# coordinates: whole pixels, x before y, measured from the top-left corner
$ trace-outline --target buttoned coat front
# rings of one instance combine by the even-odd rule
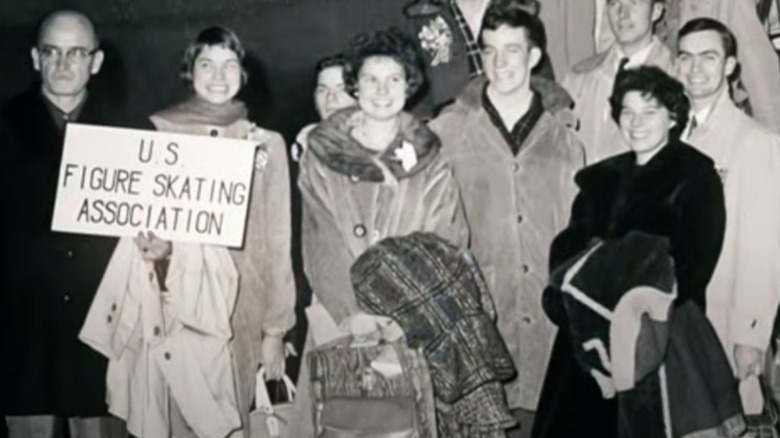
[[[438,138],[427,128],[405,114],[404,125],[409,126],[396,142],[396,147],[376,159],[363,160],[367,151],[348,134],[350,122],[354,109],[350,108],[333,116],[318,126],[309,137],[309,149],[302,158],[299,182],[304,202],[303,233],[302,239],[305,272],[315,295],[337,322],[359,310],[352,289],[349,270],[353,262],[370,246],[386,237],[407,235],[415,231],[433,232],[457,245],[465,244],[467,233],[458,190],[449,162],[441,156]],[[392,155],[404,143],[415,149],[418,162],[408,171],[389,165],[395,159]],[[330,143],[334,149],[319,147],[324,143]],[[330,134],[337,132],[344,135],[332,139]]]
[[[0,267],[0,347],[6,360],[0,361],[0,409],[5,415],[49,415],[94,417],[107,415],[105,400],[105,375],[107,360],[80,342],[77,336],[117,241],[116,238],[53,232],[51,227],[64,135],[55,124],[39,85],[13,99],[3,111],[0,120],[0,189],[3,205],[0,213],[2,252]],[[75,122],[99,125],[132,126],[140,125],[120,116],[117,105],[94,91],[88,96]]]
[[[266,333],[281,335],[294,326],[295,291],[290,254],[291,226],[290,221],[288,169],[284,141],[278,133],[257,128],[243,117],[231,122],[207,121],[202,115],[185,109],[193,107],[183,104],[153,115],[151,119],[155,127],[161,131],[232,138],[254,138],[260,144],[253,177],[243,248],[212,248],[227,256],[227,263],[237,270],[238,282],[234,305],[226,316],[229,326],[226,334],[222,334],[230,351],[226,357],[231,376],[234,376],[235,394],[241,427],[249,434],[249,414],[254,395],[255,378],[261,359],[261,341]],[[120,338],[127,340],[136,326],[99,329],[98,324],[86,325],[81,336],[89,340],[89,344],[109,357],[115,354],[106,348],[107,339]],[[207,261],[205,249],[201,252],[189,245],[175,243],[168,278],[176,278],[175,266],[181,266],[180,272],[189,272]],[[116,299],[104,298],[94,304],[96,314],[123,314],[132,310],[125,309],[124,290],[119,290]],[[212,420],[213,430],[228,430],[235,425],[229,422]],[[218,367],[221,363],[215,361],[210,373],[215,374],[228,372]],[[183,261],[178,257],[180,252],[191,256]],[[175,340],[165,345],[178,345]]]
[[[426,127],[404,112],[401,118],[401,132],[385,152],[377,154],[362,147],[351,135],[356,108],[348,108],[337,113],[319,124],[308,137],[309,148],[302,156],[298,183],[303,197],[303,255],[305,272],[315,296],[337,323],[359,311],[350,276],[350,268],[357,258],[369,247],[386,237],[407,235],[417,231],[432,232],[458,246],[466,247],[468,236],[459,194],[450,163],[441,155],[439,139]],[[293,438],[314,436],[308,369],[304,366],[299,377],[298,390],[293,415],[300,420],[292,424],[287,436]],[[314,345],[309,333],[304,354]],[[413,165],[409,160],[411,156],[415,157]]]
[[[166,281],[167,291],[161,291],[153,264],[142,259],[136,244],[129,236],[119,241],[78,338],[110,360],[105,378],[107,387],[106,401],[112,414],[124,420],[130,433],[142,438],[168,438],[172,434],[177,437],[222,438],[241,427],[229,342],[231,338],[230,315],[235,307],[238,282],[238,274],[229,253],[224,247],[186,243],[175,244]],[[180,429],[173,417],[172,402],[188,426]]]
[[[163,112],[151,118],[158,130],[188,134],[217,136],[231,138],[248,138],[250,130],[256,129],[258,138],[262,137],[255,168],[245,230],[243,247],[230,249],[230,253],[238,271],[239,284],[235,310],[231,316],[231,325],[233,330],[232,349],[239,408],[242,418],[242,427],[249,428],[249,410],[254,398],[255,378],[260,362],[260,347],[264,334],[282,335],[295,325],[295,281],[293,276],[290,246],[292,235],[290,212],[290,188],[286,148],[282,136],[275,132],[257,128],[245,118],[224,126],[218,126],[181,120],[170,113]]]
[[[294,310],[296,295],[291,256],[291,232],[290,189],[286,148],[283,138],[278,133],[255,127],[253,123],[243,118],[228,124],[194,122],[186,112],[181,113],[173,108],[150,117],[159,131],[245,139],[251,135],[260,142],[258,159],[255,166],[244,236],[244,246],[230,249],[230,254],[239,274],[239,285],[235,310],[231,316],[231,325],[233,333],[232,351],[237,387],[238,402],[244,429],[249,427],[249,411],[254,397],[255,377],[261,360],[261,344],[264,334],[282,335],[296,324]],[[256,134],[250,134],[250,130],[255,130]]]
[[[556,328],[544,315],[541,305],[541,295],[547,280],[549,246],[557,233],[567,226],[571,204],[577,191],[574,181],[574,174],[585,165],[583,147],[572,133],[547,112],[542,115],[515,156],[504,138],[489,117],[482,104],[485,81],[481,79],[471,83],[456,103],[446,109],[430,126],[442,139],[444,153],[453,164],[456,178],[460,187],[471,237],[471,247],[486,278],[498,312],[498,326],[520,375],[507,385],[509,407],[535,410]]]

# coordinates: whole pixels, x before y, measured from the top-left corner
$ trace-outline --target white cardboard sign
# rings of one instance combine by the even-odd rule
[[[256,142],[251,141],[140,130],[103,127],[79,124],[68,124],[59,176],[52,226],[53,231],[110,236],[135,236],[140,231],[151,231],[163,239],[238,247],[242,245],[253,171]]]

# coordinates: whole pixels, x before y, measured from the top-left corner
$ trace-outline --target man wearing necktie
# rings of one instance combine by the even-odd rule
[[[610,26],[615,38],[614,43],[606,49],[574,66],[564,80],[563,85],[571,95],[575,103],[574,112],[578,120],[576,131],[586,150],[586,157],[589,164],[628,150],[610,114],[608,99],[612,91],[615,75],[621,67],[632,68],[642,65],[655,65],[667,71],[671,71],[672,53],[653,34],[653,24],[663,16],[664,0],[608,0],[606,6]]]
[[[706,295],[706,310],[739,379],[743,380],[761,374],[765,352],[769,347],[776,311],[780,302],[780,137],[739,110],[731,100],[730,85],[738,72],[736,38],[725,25],[713,19],[699,18],[690,21],[680,30],[676,66],[677,77],[683,84],[691,103],[691,121],[681,138],[712,158],[723,182],[727,217],[723,248]],[[743,406],[751,402],[743,399]]]

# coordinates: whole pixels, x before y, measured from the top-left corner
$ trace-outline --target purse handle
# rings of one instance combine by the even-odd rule
[[[256,378],[256,384],[255,399],[256,409],[270,415],[274,413],[274,411],[266,385],[265,378],[265,368],[261,367],[258,372]],[[287,392],[288,399],[291,403],[295,399],[296,393],[295,385],[289,377],[285,373],[281,379]]]

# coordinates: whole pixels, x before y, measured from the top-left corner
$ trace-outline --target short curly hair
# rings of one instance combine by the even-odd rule
[[[186,48],[180,64],[180,77],[186,84],[191,85],[192,81],[192,73],[195,61],[200,54],[206,47],[215,46],[223,47],[235,53],[237,56],[241,65],[242,75],[242,84],[246,83],[248,76],[244,63],[245,53],[245,49],[236,34],[231,30],[227,28],[219,26],[214,26],[202,30],[196,37]]]
[[[347,61],[344,71],[346,90],[351,96],[356,97],[358,77],[366,59],[375,56],[385,56],[394,59],[403,67],[406,76],[407,92],[407,99],[413,98],[425,83],[425,78],[420,55],[414,40],[398,28],[393,27],[386,30],[382,30],[369,33],[363,33],[354,37],[346,54]]]
[[[640,66],[640,67],[623,70],[617,74],[612,93],[609,99],[611,107],[611,117],[618,125],[623,106],[623,100],[626,94],[632,91],[638,91],[643,97],[654,99],[669,111],[671,119],[675,121],[675,125],[670,128],[669,133],[671,138],[678,139],[688,123],[690,108],[690,103],[685,93],[683,85],[656,66]]]

